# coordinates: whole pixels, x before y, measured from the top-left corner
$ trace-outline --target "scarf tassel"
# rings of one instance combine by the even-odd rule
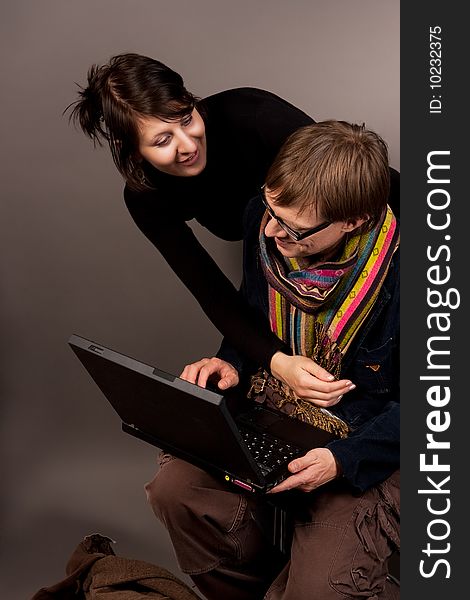
[[[251,398],[260,403],[264,403],[282,412],[316,427],[333,434],[340,438],[344,438],[348,436],[349,430],[348,424],[338,417],[304,399],[297,398],[290,388],[264,370],[260,370],[256,375],[252,376],[250,389],[248,393],[248,398]]]

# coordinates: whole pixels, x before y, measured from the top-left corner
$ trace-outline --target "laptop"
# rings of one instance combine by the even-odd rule
[[[290,461],[313,448],[323,446],[336,436],[320,429],[246,399],[234,388],[226,392],[203,388],[157,368],[110,349],[101,344],[73,334],[68,342],[75,354],[121,419],[123,431],[195,465],[250,493],[265,493],[289,475],[287,466]]]

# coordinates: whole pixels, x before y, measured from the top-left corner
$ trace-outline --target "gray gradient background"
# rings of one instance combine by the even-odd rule
[[[74,332],[177,374],[183,364],[215,351],[221,338],[191,296],[129,218],[122,200],[122,182],[105,150],[93,150],[92,144],[62,117],[61,112],[75,97],[75,82],[84,83],[86,70],[94,62],[102,63],[115,53],[131,50],[158,58],[182,74],[188,87],[200,97],[235,86],[255,86],[272,90],[318,119],[335,118],[364,122],[388,140],[392,166],[399,169],[399,1],[389,0],[218,1],[212,0],[161,2],[154,0],[19,0],[1,5],[2,110],[1,115],[2,158],[1,273],[1,362],[2,518],[0,596],[13,600],[29,598],[39,587],[52,584],[64,576],[65,562],[84,535],[97,531],[117,539],[116,554],[156,562],[180,574],[166,533],[156,521],[146,503],[142,485],[153,475],[157,450],[122,433],[118,418],[65,343]],[[222,242],[195,226],[197,234],[235,284],[240,280],[240,244]]]

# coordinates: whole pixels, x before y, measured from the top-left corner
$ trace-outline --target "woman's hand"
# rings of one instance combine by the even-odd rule
[[[303,356],[290,356],[277,351],[272,357],[270,366],[272,375],[286,384],[293,390],[298,397],[307,400],[320,407],[325,408],[335,405],[340,401],[343,395],[357,387],[349,380],[335,381],[333,376],[311,359]]]
[[[230,363],[215,357],[210,358],[202,358],[201,360],[185,366],[180,376],[180,378],[205,388],[210,377],[217,382],[218,388],[222,390],[236,386],[239,382],[239,376],[237,371]]]
[[[276,493],[293,489],[298,489],[304,492],[309,492],[334,479],[339,475],[338,468],[334,455],[328,448],[317,448],[310,450],[305,456],[294,459],[288,466],[289,472],[294,473],[269,491],[268,493]]]

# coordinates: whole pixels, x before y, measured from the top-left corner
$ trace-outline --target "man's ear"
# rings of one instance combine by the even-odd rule
[[[361,218],[344,222],[341,230],[346,233],[347,232],[351,232],[358,228],[362,225],[368,221],[368,217],[364,217],[366,218]]]

